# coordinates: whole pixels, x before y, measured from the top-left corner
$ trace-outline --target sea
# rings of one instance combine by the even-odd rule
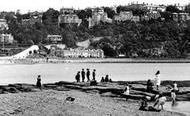
[[[50,63],[47,63],[43,64],[0,64],[0,84],[19,83],[29,83],[33,84],[36,83],[36,79],[38,75],[41,75],[42,81],[42,83],[52,83],[60,81],[67,81],[71,82],[75,81],[75,76],[77,72],[82,70],[83,69],[86,71],[87,68],[89,68],[91,72],[95,69],[96,69],[96,78],[98,82],[102,78],[100,77],[104,77],[107,75],[114,81],[131,81],[144,80],[153,79],[155,74],[157,70],[160,70],[161,75],[160,76],[161,80],[190,80],[190,63],[62,63],[56,64]]]

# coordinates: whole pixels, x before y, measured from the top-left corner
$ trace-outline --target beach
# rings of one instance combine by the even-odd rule
[[[139,91],[138,88],[144,88],[143,83],[141,82],[132,82],[130,83],[134,88],[130,95],[139,96],[134,99],[132,98],[128,99],[120,94],[124,86],[124,82],[104,83],[100,83],[96,86],[90,86],[89,83],[82,83],[60,82],[55,83],[43,84],[43,89],[42,91],[31,84],[12,84],[5,86],[1,86],[0,89],[2,94],[0,94],[0,115],[5,116],[127,116],[171,116],[185,116],[185,114],[164,110],[160,112],[142,111],[139,110],[140,104],[140,98],[147,92]],[[164,91],[166,86],[162,86],[161,90]],[[75,99],[73,100],[66,99],[69,97]],[[189,89],[183,90],[187,92]],[[152,101],[148,104],[152,105]],[[151,95],[150,93],[146,95]],[[164,93],[167,94],[167,92]]]
[[[167,107],[161,112],[142,111],[139,110],[141,100],[146,96],[152,97],[158,94],[158,90],[151,93],[146,92],[146,80],[152,76],[150,75],[160,68],[162,75],[162,81],[160,90],[167,98],[168,102],[171,102],[170,92],[166,89],[173,84],[173,80],[177,80],[178,86],[181,89],[177,95],[177,101],[189,102],[190,88],[189,74],[188,71],[189,64],[181,63],[139,63],[131,62],[134,64],[119,62],[106,62],[110,59],[104,60],[105,62],[101,63],[101,59],[95,61],[94,63],[92,59],[88,59],[81,61],[76,59],[60,62],[50,60],[47,63],[45,59],[38,60],[40,59],[32,60],[28,59],[24,60],[18,59],[10,65],[2,64],[1,67],[1,83],[4,83],[0,87],[0,116],[71,116],[134,116],[189,116],[185,112],[173,111],[168,110]],[[75,72],[84,68],[89,68],[93,69],[97,69],[97,80],[100,81],[100,77],[108,73],[114,82],[112,83],[99,83],[95,86],[90,86],[89,82],[81,83],[72,82],[74,81]],[[43,87],[42,91],[35,87],[37,73],[41,75]],[[131,87],[130,95],[128,96],[122,94],[126,84],[129,83]],[[154,101],[149,101],[148,104],[153,105]],[[74,98],[73,101],[68,100],[69,97]],[[126,60],[125,58],[120,61]],[[63,80],[65,81],[58,81]],[[145,81],[138,81],[143,80]]]

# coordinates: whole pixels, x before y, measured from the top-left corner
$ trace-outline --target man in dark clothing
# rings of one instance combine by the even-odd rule
[[[80,82],[80,71],[78,71],[77,75],[75,77],[76,81],[79,82]]]
[[[147,82],[147,92],[152,92],[153,90],[153,82],[149,79]]]
[[[81,72],[82,78],[82,82],[84,82],[85,78],[85,72],[83,68]]]
[[[87,82],[91,81],[90,80],[90,70],[88,68],[86,74],[87,78]]]
[[[106,75],[105,80],[105,82],[108,82],[109,80],[109,75]]]
[[[96,70],[94,69],[92,74],[93,78],[92,80],[95,80],[96,72],[95,74]]]

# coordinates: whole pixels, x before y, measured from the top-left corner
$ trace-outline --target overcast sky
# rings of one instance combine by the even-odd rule
[[[163,4],[175,4],[179,3],[182,5],[188,5],[186,4],[190,3],[190,0],[143,0],[145,1],[141,0],[0,0],[0,11],[15,11],[18,9],[22,10],[21,11],[21,13],[25,13],[29,11],[34,11],[36,10],[41,11],[45,11],[50,7],[55,9],[58,10],[62,7],[69,7],[80,8],[80,9],[88,7],[101,6],[107,6],[120,5],[124,5],[133,2],[137,3],[135,2],[139,1],[139,3],[146,2],[144,3]]]

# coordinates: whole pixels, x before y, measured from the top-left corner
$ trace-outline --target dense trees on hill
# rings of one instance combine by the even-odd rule
[[[188,4],[185,8],[185,12],[189,13],[190,15],[190,4]]]
[[[52,9],[54,8],[49,8],[45,13],[44,11],[42,18],[44,25],[57,25],[58,23],[58,21],[59,11]]]
[[[180,11],[177,7],[177,6],[170,5],[166,7],[166,11],[173,13],[178,13],[183,11]]]
[[[100,48],[104,50],[106,56],[115,57],[120,54],[124,54],[128,57],[169,57],[173,58],[180,57],[185,57],[186,53],[190,51],[188,45],[189,40],[190,42],[190,20],[182,23],[178,23],[171,20],[171,12],[176,12],[180,11],[173,6],[168,6],[166,12],[161,12],[161,16],[165,18],[165,21],[161,20],[156,20],[144,21],[137,23],[129,21],[125,21],[120,23],[101,23],[89,29],[88,24],[87,18],[92,16],[92,11],[89,9],[78,11],[77,14],[83,21],[80,26],[72,25],[67,25],[63,27],[58,27],[58,20],[59,12],[51,8],[44,12],[42,19],[42,23],[38,22],[33,25],[21,25],[21,18],[27,18],[29,14],[22,15],[18,13],[16,14],[17,18],[12,15],[6,15],[6,19],[8,23],[9,27],[6,33],[11,33],[18,42],[18,43],[29,44],[47,43],[46,38],[48,34],[57,34],[62,35],[63,38],[62,43],[66,44],[68,48],[69,47],[76,47],[76,42],[82,41],[96,37],[103,37],[105,38],[95,41],[91,40],[90,48]],[[133,14],[139,15],[143,15],[147,9],[142,9],[137,7],[131,6],[130,7],[118,6],[117,8],[117,12],[123,11],[127,11],[132,10]],[[115,13],[109,8],[105,6],[104,11],[107,12],[109,17],[112,19]],[[160,49],[161,54],[154,53],[156,49]],[[189,11],[189,6],[187,6],[185,11]]]
[[[112,19],[116,13],[115,12],[115,11],[108,7],[104,7],[104,13],[105,11],[108,15],[109,16],[107,17]]]
[[[189,22],[188,22],[184,24],[179,24],[173,21],[169,21],[165,22],[153,21],[155,22],[143,22],[139,23],[127,22],[120,24],[101,24],[93,28],[93,32],[96,36],[104,34],[104,36],[110,36],[110,41],[106,42],[112,45],[108,45],[110,46],[117,52],[115,53],[120,53],[125,54],[132,57],[132,53],[137,53],[138,55],[142,55],[142,58],[143,57],[147,56],[141,52],[143,51],[141,50],[146,50],[156,48],[163,48],[163,53],[156,57],[182,57],[185,55],[184,52],[187,52],[188,44],[187,44],[190,38],[189,33],[190,27]],[[92,44],[93,46],[97,47],[97,45],[102,45],[100,40],[100,43]],[[107,45],[106,44],[106,48],[108,48]],[[100,46],[98,46],[102,48],[104,47]],[[118,46],[118,42],[119,44],[119,49]],[[105,33],[108,32],[109,30],[109,33]],[[119,54],[114,54],[117,55]]]

